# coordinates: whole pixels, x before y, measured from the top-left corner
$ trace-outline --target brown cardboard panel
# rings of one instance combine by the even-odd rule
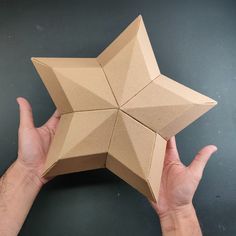
[[[97,58],[99,62],[103,67],[128,44],[134,39],[137,34],[138,31],[140,26],[140,21],[143,19],[141,18],[143,17],[139,16],[119,35]]]
[[[114,93],[119,105],[123,104],[141,90],[145,86],[158,76],[160,73],[152,48],[149,39],[141,16],[135,19],[118,37],[118,38],[109,45],[97,58],[103,69]]]
[[[64,145],[62,151],[62,155],[61,159],[70,158],[69,157],[90,155],[99,153],[103,153],[107,152],[115,122],[117,115],[117,109],[109,109],[107,110],[87,111],[74,113],[68,133],[64,141]]]
[[[37,61],[42,64],[54,69],[57,68],[68,68],[66,69],[73,68],[91,68],[99,66],[95,58],[55,58],[51,57],[47,58],[41,57],[34,57],[30,59],[33,61]]]
[[[127,103],[121,107],[122,110],[150,128],[156,132],[157,132],[163,127],[164,127],[177,117],[181,115],[184,111],[188,110],[192,105],[190,102],[183,98],[168,90],[163,88],[159,83],[159,77],[158,77],[138,94]]]
[[[168,140],[172,136],[176,134],[199,117],[204,113],[216,105],[215,101],[170,79],[165,76],[161,75],[154,80],[134,97],[121,107],[122,110],[136,119]]]
[[[108,149],[117,114],[117,109],[110,109],[106,110],[86,111],[73,113],[62,116],[60,123],[47,157],[47,163],[45,167],[45,175],[49,169],[51,172],[50,168],[54,163],[53,172],[55,174],[55,170],[57,170],[59,175],[60,172],[66,173],[66,168],[69,164],[69,159],[74,158],[85,158],[86,162],[89,159],[86,157],[93,155],[94,158],[89,160],[93,161],[97,154],[107,153]],[[58,166],[56,167],[57,163],[55,164],[55,159],[59,160],[68,159],[68,162],[60,162],[60,166],[64,169],[60,171]],[[62,163],[68,163],[63,167]],[[93,167],[93,163],[91,161],[91,168]],[[68,172],[72,172],[69,169]]]
[[[101,153],[99,154],[89,155],[85,156],[75,157],[65,159],[61,159],[54,165],[48,170],[44,177],[48,177],[46,178],[53,177],[59,175],[71,173],[84,171],[97,169],[101,168],[105,168],[105,164],[107,157],[107,153]]]
[[[70,114],[63,114],[60,119],[55,135],[51,144],[49,150],[44,168],[44,172],[51,168],[56,162],[60,159],[61,155],[62,148],[64,144],[65,138],[69,130],[73,116],[73,113],[68,113]]]
[[[72,60],[68,59],[42,58],[35,58],[36,61],[40,60],[40,65],[48,65],[43,67],[42,66],[41,75],[42,79],[46,81],[50,80],[49,82],[55,81],[55,85],[59,83],[60,89],[60,93],[55,94],[54,99],[56,102],[58,99],[61,101],[61,92],[70,105],[70,109],[69,112],[74,111],[92,110],[99,109],[113,108],[117,107],[117,104],[111,90],[104,73],[101,67],[95,58],[91,59],[86,58],[77,60],[73,59]],[[49,65],[54,76],[53,78],[48,78],[48,73],[44,76],[45,71],[49,70]],[[50,89],[54,92],[55,86]],[[70,67],[70,61],[72,65]]]
[[[103,71],[98,62],[97,65],[93,67],[73,68],[55,68],[54,71],[57,76],[74,111],[90,110],[99,109],[103,109],[116,108],[117,104],[113,95],[110,87]],[[90,60],[96,60],[95,58]]]
[[[132,171],[125,165],[118,160],[118,159],[113,157],[112,155],[108,154],[106,164],[106,168],[108,169],[116,175],[118,176],[130,185],[146,196],[149,199],[153,201],[156,201],[155,197],[152,193],[152,191],[147,181]]]
[[[211,109],[212,109],[215,104],[214,105],[210,103],[208,104],[201,104],[203,105],[196,104],[191,108],[185,112],[179,117],[178,117],[172,122],[171,122],[165,127],[159,131],[159,134],[167,140],[171,137],[178,133],[182,130],[200,117],[205,113]]]
[[[171,79],[164,75],[160,75],[162,76],[158,77],[157,83],[164,88],[169,90],[174,93],[175,93],[179,96],[181,96],[192,103],[197,104],[207,104],[207,103],[215,105],[218,103],[216,101],[204,95],[185,86]]]
[[[160,187],[164,161],[167,141],[164,139],[158,134],[156,134],[155,144],[152,157],[152,161],[150,167],[149,174],[147,182],[149,183],[151,191],[154,196],[154,201],[157,201],[159,193],[159,189]]]
[[[33,58],[32,61],[43,82],[49,93],[59,112],[62,114],[70,112],[74,111],[73,110],[69,101],[65,94],[65,93],[55,74],[51,68],[45,64],[42,63],[35,58]]]
[[[113,133],[110,145],[108,152],[112,156],[118,160],[124,165],[137,175],[142,178],[147,178],[149,171],[155,139],[155,133],[124,113],[119,110],[118,116],[115,127]]]
[[[106,163],[106,167],[111,171],[129,184],[147,197],[148,199],[156,202],[158,198],[159,190],[160,185],[164,159],[165,155],[166,145],[167,141],[157,134],[154,134],[154,147],[152,139],[149,143],[150,147],[150,153],[143,153],[144,156],[142,158],[144,161],[146,158],[146,162],[140,163],[145,166],[146,172],[146,176],[140,175],[140,169],[133,168],[136,161],[130,156],[125,156],[126,159],[128,159],[127,161],[123,159],[124,157],[123,150],[121,145],[124,145],[125,154],[126,153],[130,154],[128,145],[131,145],[127,142],[126,137],[123,141],[124,136],[116,138],[118,139],[116,140],[125,142],[125,144],[121,142],[117,144],[118,149],[112,152],[110,147]],[[119,122],[119,115],[116,123],[119,125],[115,127],[113,136],[116,135],[115,132],[122,133],[123,130],[120,130]],[[142,141],[142,136],[136,137],[137,141],[140,138]],[[145,145],[141,145],[142,146],[145,150]],[[126,118],[126,115],[121,113],[121,117],[123,114]],[[136,145],[140,145],[139,143],[136,143]],[[137,122],[134,119],[133,122]]]

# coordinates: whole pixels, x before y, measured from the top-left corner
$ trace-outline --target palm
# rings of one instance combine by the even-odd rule
[[[42,126],[38,128],[34,127],[32,112],[30,105],[25,99],[19,97],[18,102],[20,106],[20,116],[19,139],[19,151],[18,149],[19,160],[28,168],[32,168],[37,171],[37,175],[41,176],[43,168],[49,148],[60,118],[57,110],[48,121]],[[47,180],[41,179],[45,182]]]
[[[187,167],[181,163],[174,138],[171,138],[168,142],[166,152],[161,182],[158,201],[157,203],[152,203],[153,206],[157,211],[159,215],[163,214],[169,211],[176,210],[184,206],[191,204],[193,196],[197,188],[202,175],[203,170],[209,158],[214,151],[216,151],[216,146],[207,146],[200,151],[191,164]]]
[[[160,189],[158,205],[159,211],[161,213],[166,211],[170,208],[174,208],[191,203],[192,197],[196,189],[198,184],[198,180],[193,178],[192,174],[191,173],[183,164],[179,163],[173,163],[165,167],[163,171],[163,175],[161,184]]]
[[[28,165],[32,165],[40,166],[44,163],[44,159],[47,153],[49,146],[51,138],[49,132],[42,127],[40,128],[31,128],[27,129],[27,128],[19,132],[19,147],[20,155]]]

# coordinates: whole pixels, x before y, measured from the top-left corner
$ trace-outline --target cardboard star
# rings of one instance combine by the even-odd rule
[[[44,176],[49,177],[74,172],[103,168],[107,168],[153,201],[157,200],[167,140],[216,105],[215,101],[180,84],[168,78],[160,73],[146,30],[141,16],[139,16],[96,58],[31,58],[57,108],[62,116],[49,151],[44,171]]]

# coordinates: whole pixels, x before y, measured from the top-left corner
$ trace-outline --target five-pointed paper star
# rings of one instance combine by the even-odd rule
[[[215,105],[215,101],[188,88],[168,78],[160,73],[146,30],[141,15],[119,35],[117,39],[108,46],[97,58],[31,58],[57,108],[62,115],[58,128],[48,154],[44,175],[49,177],[69,173],[106,167],[111,171],[152,200],[157,200],[167,139],[176,134]]]

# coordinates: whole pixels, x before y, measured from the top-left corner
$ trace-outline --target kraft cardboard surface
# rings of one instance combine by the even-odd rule
[[[172,80],[161,74],[157,63],[141,16],[139,16],[96,58],[32,58],[33,63],[55,104],[62,116],[47,156],[47,160],[44,169],[44,176],[49,177],[75,172],[103,168],[108,169],[153,201],[157,201],[167,141],[172,136],[176,134],[217,104],[215,101]]]
[[[46,163],[44,171],[46,176],[52,176],[52,170],[55,174],[55,168],[58,170],[57,162],[67,159],[77,158],[78,162],[78,166],[82,165],[83,161],[88,162],[88,157],[92,156],[90,165],[93,170],[93,159],[98,158],[102,158],[100,154],[108,152],[108,148],[116,118],[117,114],[117,109],[108,109],[106,110],[100,110],[88,111],[76,112],[62,115],[60,123],[55,135],[52,145],[48,154]],[[70,167],[70,171],[62,165],[62,167],[67,173],[73,172]],[[52,164],[55,166],[51,168]],[[67,160],[67,164],[69,161]]]
[[[158,133],[167,140],[183,129],[193,121],[200,117],[204,113],[213,107],[216,103],[215,101],[180,84],[170,79],[163,75],[160,75],[129,101],[121,107],[122,110],[142,123],[154,131]]]
[[[160,179],[162,171],[162,164],[164,159],[166,144],[166,140],[159,135],[157,139],[157,134],[148,128],[121,111],[119,111],[110,146],[108,153],[107,163],[106,167],[113,172],[129,183],[130,180],[133,187],[134,187],[155,202],[158,192],[153,190],[158,190],[159,186],[154,180]]]
[[[147,178],[151,161],[152,154],[155,140],[155,133],[132,118],[121,111],[119,111],[116,124],[114,128],[113,135],[111,141],[109,150],[109,154],[126,166],[133,172],[142,178]]]
[[[64,113],[87,110],[105,109],[112,108],[116,108],[117,104],[111,90],[105,75],[104,74],[102,69],[96,59],[92,58],[73,59],[67,58],[31,58],[36,68],[42,79],[52,96],[53,100],[57,106],[60,113]]]
[[[102,67],[112,88],[117,100],[119,105],[123,104],[129,99],[137,93],[145,86],[158,76],[160,73],[152,48],[149,40],[141,15],[136,20],[129,25],[125,31],[120,34],[116,40],[112,43],[98,56],[98,60]]]

